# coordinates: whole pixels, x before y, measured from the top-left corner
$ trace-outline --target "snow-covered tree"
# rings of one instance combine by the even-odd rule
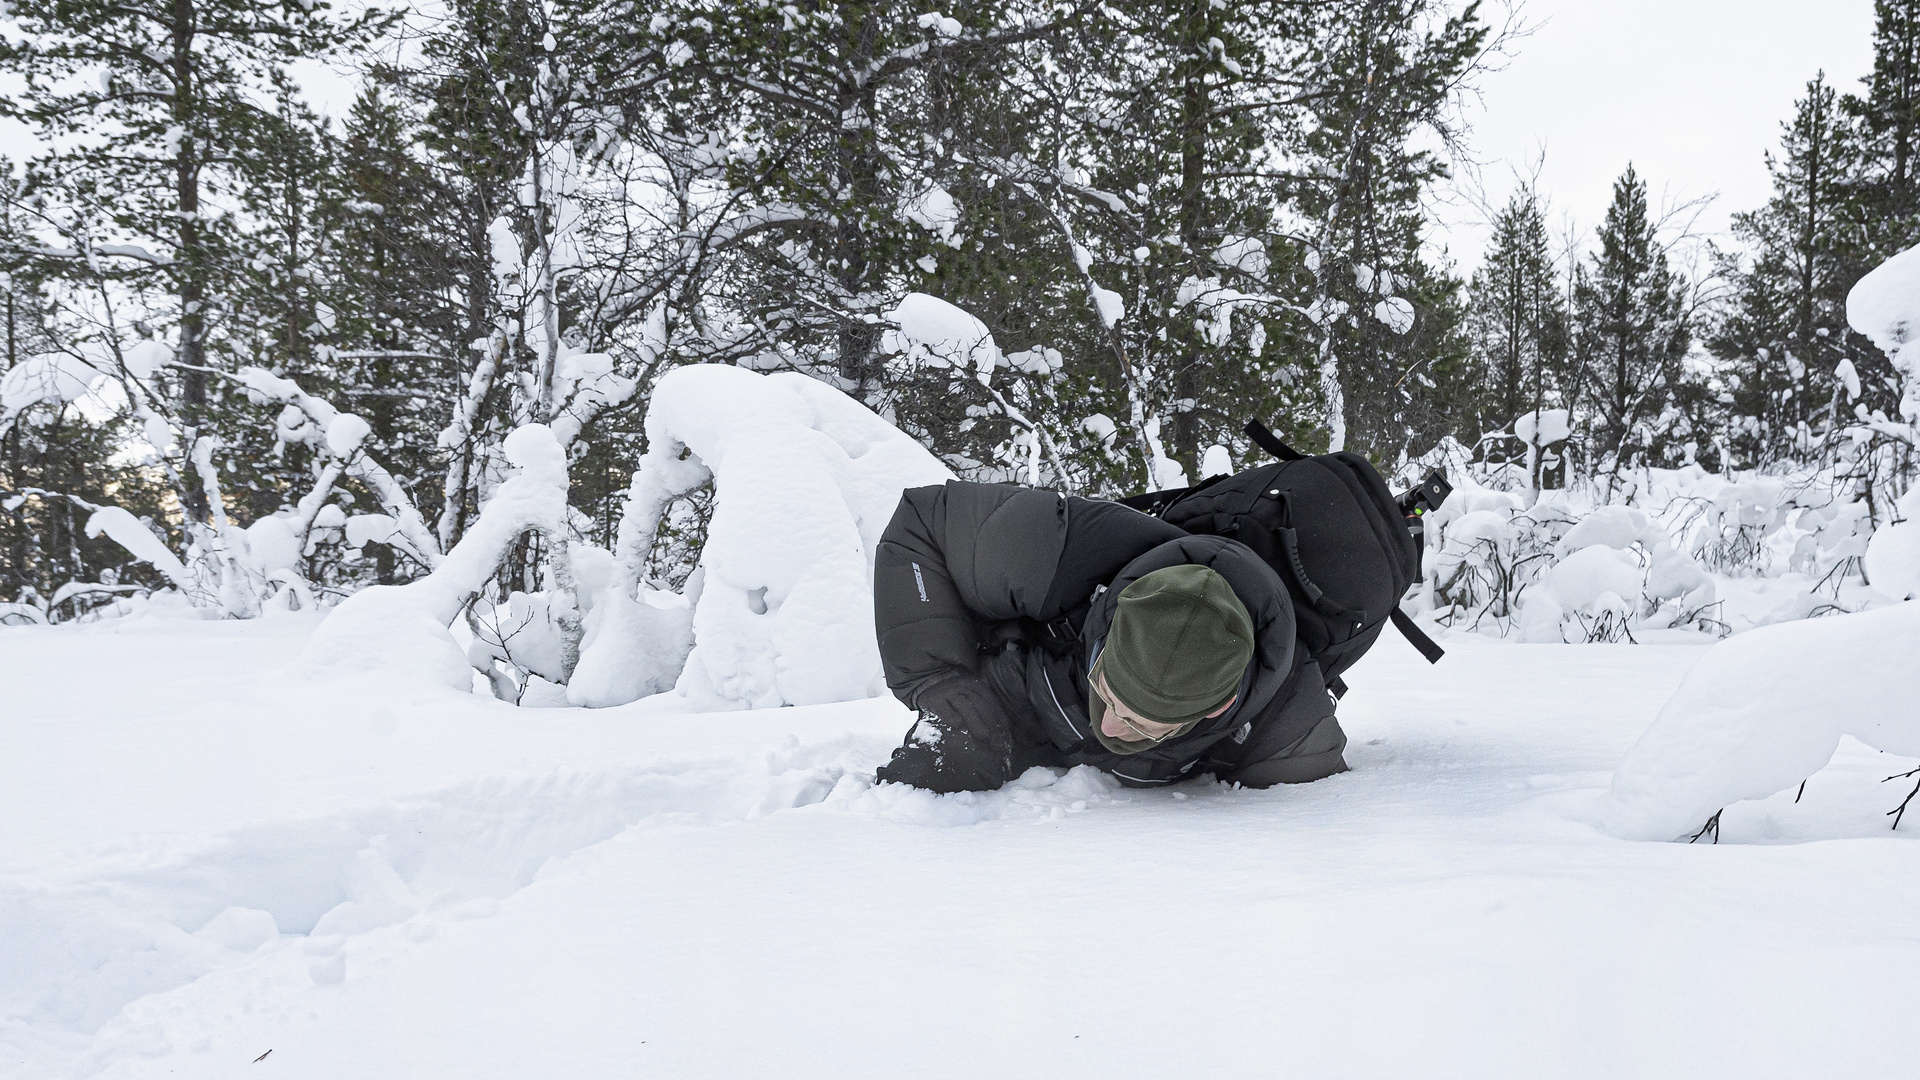
[[[261,100],[284,81],[285,66],[296,59],[325,56],[372,33],[390,17],[375,8],[341,19],[324,3],[288,4],[275,0],[132,2],[73,0],[30,2],[9,5],[17,33],[0,42],[0,62],[24,77],[25,90],[7,101],[5,112],[37,126],[58,147],[32,163],[30,187],[58,194],[46,226],[66,234],[64,244],[50,252],[84,265],[96,281],[125,276],[166,298],[166,307],[142,308],[143,326],[171,332],[178,363],[164,374],[170,416],[181,430],[181,447],[191,447],[208,426],[209,344],[232,290],[237,253],[232,201],[243,149],[272,113]],[[214,513],[188,453],[182,449],[180,498],[192,517]],[[138,329],[115,325],[101,333],[125,335]]]
[[[1456,286],[1443,266],[1431,266],[1421,253],[1422,193],[1449,172],[1447,149],[1463,133],[1454,104],[1503,37],[1480,19],[1477,2],[1458,8],[1431,0],[1366,0],[1312,7],[1316,35],[1303,164],[1297,182],[1299,211],[1309,223],[1315,283],[1313,309],[1322,328],[1313,360],[1331,447],[1349,445],[1378,453],[1405,449],[1427,404],[1415,399],[1441,386],[1429,369],[1461,366],[1465,359]]]

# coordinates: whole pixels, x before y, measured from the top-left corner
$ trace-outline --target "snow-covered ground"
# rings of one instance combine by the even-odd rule
[[[1884,817],[1907,787],[1880,781],[1915,764],[1849,740],[1804,791],[1727,809],[1719,846],[1617,841],[1588,825],[1597,795],[1704,645],[1516,645],[1456,634],[1434,669],[1392,634],[1347,678],[1351,773],[1300,788],[1122,791],[1092,773],[1039,773],[992,795],[940,797],[866,783],[906,724],[888,700],[741,713],[667,714],[653,701],[605,710],[518,709],[482,696],[299,674],[295,660],[314,622],[288,615],[249,622],[133,621],[0,630],[0,1072],[10,1077],[379,1077],[998,1076],[1789,1077],[1910,1075],[1910,1012],[1920,996],[1920,936],[1911,920],[1920,854]]]

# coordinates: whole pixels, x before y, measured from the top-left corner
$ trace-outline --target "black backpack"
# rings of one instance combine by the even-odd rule
[[[1258,421],[1249,421],[1246,434],[1281,461],[1232,474],[1209,477],[1196,486],[1129,497],[1119,501],[1193,533],[1226,536],[1244,543],[1273,567],[1288,588],[1295,610],[1298,640],[1318,663],[1336,697],[1347,689],[1339,675],[1364,655],[1389,620],[1433,663],[1443,651],[1397,607],[1420,573],[1420,551],[1412,532],[1425,510],[1437,507],[1451,489],[1441,473],[1430,474],[1419,487],[1397,499],[1368,460],[1348,451],[1308,457],[1287,446]]]

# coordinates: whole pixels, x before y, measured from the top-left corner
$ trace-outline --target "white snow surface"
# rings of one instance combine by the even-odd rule
[[[1302,787],[1248,792],[1195,781],[1170,790],[1124,791],[1097,773],[1037,771],[989,795],[937,796],[866,780],[911,722],[891,700],[690,716],[665,697],[607,710],[517,709],[484,696],[313,671],[298,663],[314,620],[289,613],[244,623],[134,619],[82,626],[0,628],[0,739],[0,1060],[8,1077],[476,1078],[1287,1075],[1341,1077],[1905,1076],[1920,943],[1907,932],[1920,853],[1881,816],[1899,795],[1879,778],[1913,766],[1848,739],[1806,790],[1728,808],[1719,846],[1626,843],[1583,820],[1614,764],[1702,651],[1696,646],[1516,646],[1453,634],[1437,668],[1390,634],[1346,677],[1350,773]],[[1207,1024],[1141,1023],[1126,1004],[1171,996]]]
[[[327,444],[334,454],[344,459],[352,456],[359,448],[371,431],[370,424],[363,418],[353,413],[340,413],[326,426],[325,437]]]
[[[902,208],[903,216],[908,220],[938,235],[942,242],[953,248],[959,248],[964,241],[955,233],[961,217],[958,205],[950,193],[936,183],[917,196],[907,201]]]
[[[1565,409],[1550,409],[1525,413],[1514,421],[1514,434],[1524,443],[1532,445],[1548,445],[1565,440],[1570,434],[1570,412]]]
[[[1411,330],[1416,320],[1416,312],[1412,303],[1401,297],[1388,297],[1375,304],[1373,311],[1375,319],[1388,327],[1397,335],[1404,335]]]
[[[1855,330],[1870,337],[1889,357],[1903,378],[1902,413],[1908,422],[1920,422],[1920,246],[1895,254],[1861,278],[1850,291],[1847,302],[1848,322]]]
[[[84,396],[102,374],[79,359],[59,354],[46,354],[27,358],[0,374],[0,427],[10,425],[15,416],[32,406],[43,403],[62,405]]]
[[[1920,486],[1910,490],[1896,503],[1904,520],[1875,530],[1864,551],[1865,568],[1876,589],[1897,599],[1920,595]]]
[[[191,578],[184,565],[162,540],[123,507],[97,507],[88,518],[85,531],[89,537],[96,537],[104,533],[136,558],[151,564],[177,586],[184,589],[190,587]]]

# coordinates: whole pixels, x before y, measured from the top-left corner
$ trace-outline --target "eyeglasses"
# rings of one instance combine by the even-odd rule
[[[1130,731],[1140,739],[1153,744],[1157,744],[1171,738],[1179,733],[1181,725],[1173,725],[1171,729],[1159,735],[1153,735],[1143,730],[1132,720],[1122,713],[1108,691],[1103,685],[1103,681],[1093,683],[1093,689],[1107,706],[1108,711]]]

